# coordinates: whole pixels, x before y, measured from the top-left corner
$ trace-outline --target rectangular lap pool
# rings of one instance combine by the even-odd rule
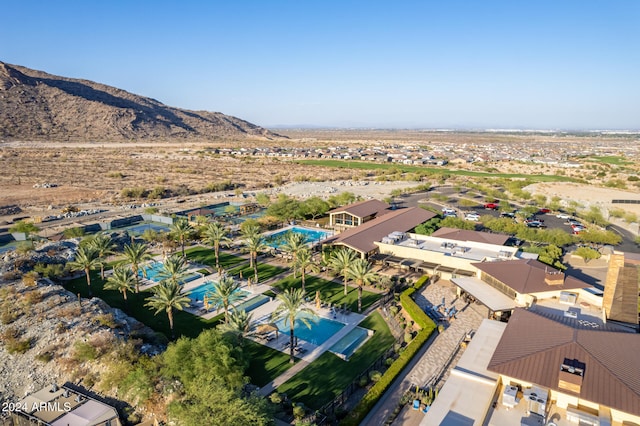
[[[296,319],[294,326],[294,332],[296,337],[302,340],[304,340],[315,345],[321,345],[345,326],[344,324],[339,322],[320,317],[314,317],[313,315],[303,314],[299,316],[308,318],[311,326],[310,330],[300,319]],[[275,323],[281,333],[289,335],[290,329],[288,319],[282,318]]]
[[[215,289],[213,283],[209,281],[205,282],[205,283],[190,290],[188,295],[192,300],[197,301],[203,301],[205,295],[210,294],[215,292]],[[246,297],[251,293],[240,289],[236,291],[237,298],[236,300],[242,299]]]
[[[316,243],[325,239],[331,234],[326,231],[293,226],[276,232],[265,237],[267,245],[274,248],[279,248],[286,243],[285,237],[288,232],[302,234],[306,243]]]
[[[163,264],[160,262],[154,262],[144,266],[142,268],[138,273],[139,277],[144,278],[146,277],[147,279],[157,283],[163,279],[162,273],[163,269]],[[182,284],[195,280],[201,277],[200,274],[192,273],[185,276],[180,282]]]
[[[356,327],[349,332],[331,347],[330,351],[339,355],[341,355],[348,359],[367,339],[369,334],[368,330],[361,327]]]

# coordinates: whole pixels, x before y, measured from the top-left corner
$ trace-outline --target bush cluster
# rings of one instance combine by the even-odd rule
[[[436,327],[436,325],[415,302],[410,296],[417,290],[413,287],[406,290],[401,294],[400,299],[403,308],[410,315],[414,322],[420,326],[421,330],[413,340],[390,366],[377,382],[372,386],[359,403],[341,423],[341,425],[350,426],[356,426],[360,424],[366,415],[373,407],[392,383],[395,379],[411,360],[431,335]],[[425,279],[421,285],[427,280]]]

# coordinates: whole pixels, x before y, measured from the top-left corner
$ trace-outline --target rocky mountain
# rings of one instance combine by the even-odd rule
[[[110,141],[145,139],[150,140],[178,138],[202,140],[224,138],[250,138],[273,139],[283,137],[246,121],[217,112],[193,111],[170,107],[156,100],[136,95],[123,90],[91,81],[61,77],[20,66],[0,62],[0,138],[15,140],[49,140]]]

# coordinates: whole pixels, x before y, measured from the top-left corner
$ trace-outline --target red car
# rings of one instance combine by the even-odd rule
[[[493,203],[488,203],[484,204],[484,208],[486,209],[497,210],[499,207],[500,206],[496,203],[495,203],[491,202]]]
[[[551,212],[551,210],[547,208],[541,208],[540,210],[539,208],[539,213],[542,214],[546,214]]]

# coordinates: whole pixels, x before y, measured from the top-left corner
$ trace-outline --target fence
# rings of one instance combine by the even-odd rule
[[[614,199],[613,201],[612,199],[612,204],[640,204],[640,200],[624,200]]]

